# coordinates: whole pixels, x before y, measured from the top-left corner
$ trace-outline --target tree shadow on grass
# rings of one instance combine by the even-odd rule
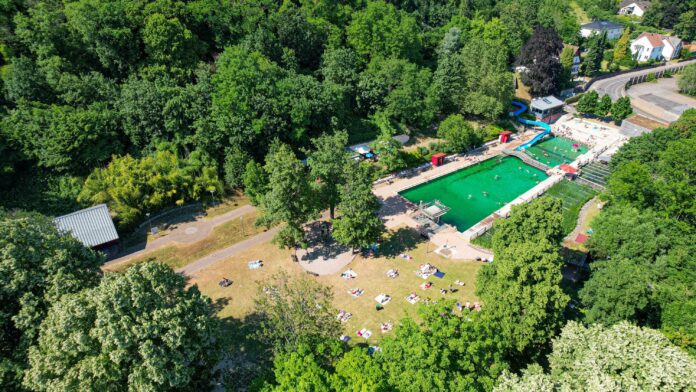
[[[424,241],[417,231],[407,227],[402,227],[390,233],[389,237],[380,245],[380,254],[386,257],[396,257],[401,254],[416,248],[418,244]]]
[[[263,379],[269,379],[273,370],[273,356],[266,344],[257,339],[255,332],[263,317],[255,312],[243,318],[226,317],[220,320],[220,332],[219,336],[223,354],[217,368],[221,375],[226,390],[243,391],[250,390],[254,384]]]

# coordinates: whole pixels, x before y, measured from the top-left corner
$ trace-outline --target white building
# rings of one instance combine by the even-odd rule
[[[586,38],[588,37],[606,32],[608,39],[618,39],[621,35],[624,29],[622,25],[616,23],[605,21],[594,21],[587,24],[581,25],[581,35]]]
[[[639,62],[645,62],[651,60],[659,61],[663,59],[670,60],[678,58],[682,47],[682,41],[677,37],[669,36],[665,36],[658,34],[645,32],[631,42],[631,52],[633,57]]]
[[[570,70],[572,76],[574,76],[578,75],[581,61],[581,53],[579,47],[572,45],[564,45],[564,46],[573,50],[573,63]]]
[[[621,15],[642,17],[645,13],[650,5],[650,1],[640,0],[623,0],[619,6],[618,14]]]

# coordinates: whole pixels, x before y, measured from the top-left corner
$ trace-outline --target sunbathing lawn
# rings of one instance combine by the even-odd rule
[[[380,323],[390,321],[395,325],[407,314],[415,317],[417,306],[407,302],[405,296],[414,291],[422,298],[429,297],[434,300],[442,298],[439,289],[453,283],[457,279],[465,282],[465,287],[456,286],[460,291],[446,296],[462,301],[475,301],[474,289],[476,275],[482,263],[473,261],[449,260],[433,253],[435,246],[422,241],[415,242],[418,235],[407,229],[399,229],[392,243],[407,244],[405,252],[414,258],[408,261],[398,257],[399,249],[388,242],[383,245],[383,252],[395,254],[369,259],[359,256],[345,268],[350,268],[358,274],[357,278],[347,282],[338,275],[312,278],[334,289],[336,312],[342,309],[354,314],[345,325],[344,331],[337,331],[336,338],[343,333],[352,336],[351,343],[366,343],[354,333],[363,327],[372,331],[373,335],[367,342],[373,344],[381,339]],[[280,250],[270,242],[258,246],[191,276],[190,283],[198,285],[201,291],[220,306],[219,317],[224,318],[231,317],[239,319],[249,315],[253,309],[253,302],[260,282],[282,269],[292,276],[308,276],[300,266],[290,260],[290,251]],[[432,277],[427,280],[434,282],[433,289],[421,290],[419,286],[426,281],[416,276],[417,267],[426,260],[447,274],[443,279]],[[381,293],[389,294],[393,299],[380,311],[376,311],[374,298]],[[265,261],[262,269],[249,270],[246,262],[260,257]],[[356,299],[346,292],[352,288],[365,289],[364,294]],[[395,279],[387,278],[386,273],[390,268],[399,269],[400,276]],[[233,285],[226,288],[220,287],[218,283],[223,278],[232,279]],[[429,252],[426,256],[426,247]]]
[[[176,269],[201,258],[217,250],[233,245],[261,232],[265,229],[261,227],[255,227],[254,223],[257,216],[257,212],[252,212],[242,216],[241,219],[235,219],[224,223],[214,228],[211,234],[206,238],[195,243],[182,245],[175,245],[167,246],[149,253],[141,257],[124,262],[103,267],[104,271],[117,272],[122,271],[135,264],[152,259],[156,259]]]

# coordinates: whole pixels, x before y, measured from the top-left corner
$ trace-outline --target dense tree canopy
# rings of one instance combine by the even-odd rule
[[[40,1],[10,1],[2,6],[2,95],[0,115],[3,184],[32,193],[26,201],[5,190],[0,191],[1,204],[35,208],[53,213],[69,213],[88,174],[109,164],[113,157],[127,154],[140,161],[166,148],[185,161],[193,153],[209,157],[217,178],[225,177],[229,189],[243,186],[242,169],[251,157],[261,164],[273,140],[280,139],[298,153],[310,147],[312,138],[345,129],[351,142],[373,140],[386,124],[408,134],[425,131],[450,114],[462,114],[469,120],[494,121],[505,115],[513,90],[509,65],[537,24],[553,28],[569,38],[577,28],[567,19],[568,3],[543,1],[388,1],[344,2],[331,0],[294,2],[199,0],[193,2],[76,0],[68,2]],[[70,203],[41,203],[58,193]],[[174,197],[156,207],[172,207]]]
[[[612,390],[647,390],[680,391],[696,388],[696,382],[692,376],[696,370],[696,361],[673,345],[658,331],[637,327],[625,322],[608,327],[598,325],[587,328],[577,323],[571,321],[564,328],[559,338],[554,340],[553,351],[548,358],[551,371],[546,373],[537,365],[526,370],[520,378],[507,372],[503,377],[500,384],[493,390],[497,391],[515,391]]]
[[[96,285],[99,281],[101,274],[99,268],[103,260],[101,255],[85,247],[71,236],[58,232],[51,220],[39,215],[10,214],[0,210],[0,312],[0,384],[4,390],[16,390],[21,382],[21,372],[25,365],[28,347],[35,342],[39,334],[39,324],[45,319],[50,307],[62,297]]]
[[[660,329],[676,344],[693,352],[694,331],[686,326],[694,317],[688,305],[694,300],[693,285],[696,280],[693,270],[696,262],[693,245],[696,236],[694,228],[694,195],[692,161],[694,145],[694,111],[686,111],[679,120],[666,129],[657,129],[650,133],[629,140],[616,154],[612,160],[612,172],[607,182],[607,196],[609,204],[592,223],[593,234],[588,244],[592,256],[596,259],[591,266],[592,272],[578,296],[585,307],[584,318],[587,323],[601,323],[606,325],[626,320],[642,325]]]
[[[217,325],[209,299],[201,295],[196,287],[186,288],[185,279],[162,263],[148,262],[131,267],[123,274],[108,274],[97,287],[64,297],[54,304],[42,324],[37,345],[32,347],[29,354],[30,368],[24,379],[24,385],[35,390],[106,389],[122,390],[145,389],[180,389],[203,388],[210,383],[211,371],[217,357],[215,336]]]
[[[560,89],[562,80],[562,68],[560,60],[560,56],[563,49],[563,42],[557,32],[552,28],[546,28],[538,26],[531,37],[522,48],[518,61],[519,64],[525,66],[527,69],[523,76],[523,81],[529,85],[531,93],[535,96],[544,96],[556,92]]]

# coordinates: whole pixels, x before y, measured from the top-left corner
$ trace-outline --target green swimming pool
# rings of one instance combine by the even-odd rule
[[[572,162],[579,156],[587,152],[588,148],[587,146],[567,138],[559,137],[550,137],[545,139],[524,151],[536,160],[545,164],[551,167],[557,166],[563,163],[567,164]],[[578,148],[573,148],[574,143],[578,145]]]
[[[547,178],[546,174],[542,171],[527,165],[517,158],[513,157],[496,157],[406,190],[399,193],[414,204],[438,200],[452,209],[440,219],[456,227],[460,231],[466,230],[506,204],[533,187],[539,182]]]

